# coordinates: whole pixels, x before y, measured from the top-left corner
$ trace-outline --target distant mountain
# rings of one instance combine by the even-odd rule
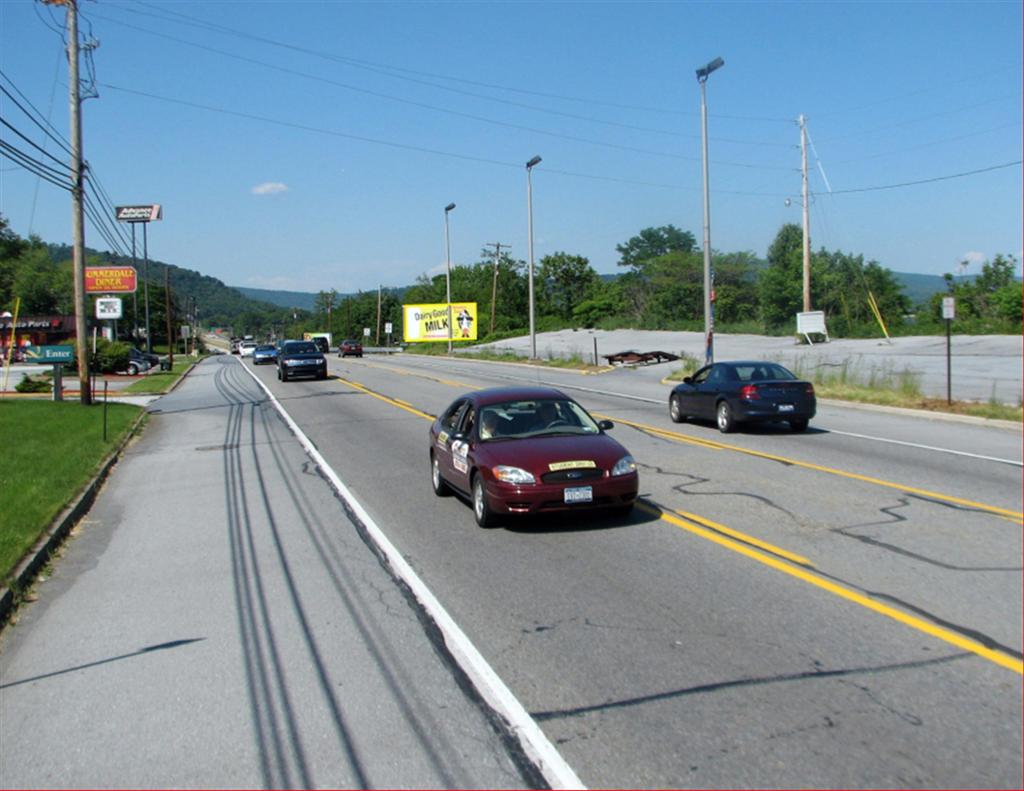
[[[904,292],[914,305],[927,301],[933,294],[948,291],[943,276],[892,271],[892,274]],[[261,289],[235,286],[234,289],[246,297],[275,305],[284,308],[297,308],[313,312],[316,293],[307,292]],[[598,275],[604,282],[612,281],[620,277],[621,273],[607,273]],[[969,275],[964,278],[957,277],[956,280],[972,280],[975,276]],[[356,296],[355,294],[339,294],[340,299]],[[404,293],[405,288],[388,290]]]
[[[903,291],[913,304],[917,305],[928,300],[934,293],[947,291],[946,283],[943,276],[912,273],[897,272],[893,271],[893,276],[901,286]]]
[[[148,282],[157,289],[157,299],[163,299],[162,290],[165,279],[165,271],[169,272],[170,285],[182,311],[186,310],[186,298],[194,299],[201,317],[212,325],[229,326],[239,321],[239,317],[246,315],[264,317],[268,321],[284,322],[289,316],[276,304],[240,293],[240,289],[229,287],[216,278],[174,265],[151,259],[148,263]],[[100,252],[87,247],[85,251],[87,259],[90,264],[98,260],[106,264],[125,265],[126,260],[109,252]],[[65,244],[47,244],[51,258],[55,262],[69,261],[72,257],[72,248]],[[141,284],[144,268],[141,260],[137,263],[140,285],[139,295],[143,293]],[[309,295],[311,306],[313,295]]]
[[[313,312],[316,293],[311,293],[294,291],[270,290],[235,286],[234,289],[250,299],[255,299],[285,308],[297,308]]]
[[[235,286],[234,289],[250,299],[255,299],[285,308],[298,308],[313,312],[317,293],[277,290],[269,290]],[[402,296],[408,287],[384,289],[385,291]],[[359,296],[355,293],[339,293],[337,299],[341,300]]]

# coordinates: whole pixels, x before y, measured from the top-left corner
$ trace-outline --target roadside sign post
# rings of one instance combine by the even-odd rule
[[[385,328],[386,340],[386,344],[389,349],[391,345],[391,337],[393,329],[393,325],[391,321],[387,321],[384,326]]]
[[[144,301],[146,336],[146,352],[152,352],[149,316],[148,270],[148,224],[153,221],[162,220],[162,206],[158,204],[137,206],[119,206],[115,209],[117,221],[131,223],[133,230],[133,262],[134,260],[134,223],[143,223],[144,283]],[[171,344],[173,340],[169,338],[167,343]]]
[[[53,388],[52,401],[63,401],[62,369],[63,365],[74,361],[75,347],[67,345],[55,345],[31,346],[25,347],[26,360],[41,365],[53,365]]]
[[[946,322],[946,339],[947,375],[947,404],[952,404],[951,393],[951,323],[955,316],[955,298],[950,296],[942,299],[942,315]]]

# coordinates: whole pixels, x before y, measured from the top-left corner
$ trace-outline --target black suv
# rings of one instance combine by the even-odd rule
[[[313,341],[295,340],[286,340],[281,344],[277,360],[277,377],[283,382],[298,376],[310,376],[322,380],[327,378],[327,367],[326,358]]]

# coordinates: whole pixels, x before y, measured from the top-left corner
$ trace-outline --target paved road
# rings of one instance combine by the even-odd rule
[[[0,640],[0,787],[60,787],[522,787],[536,781],[460,681],[408,597],[364,541],[361,531],[247,372],[231,357],[202,362],[174,393],[157,401],[143,437],[129,448],[33,604],[22,609],[18,625],[6,629]]]
[[[458,682],[408,600],[245,368],[267,385],[456,619],[585,783],[595,787],[922,786],[1010,787],[1020,779],[1020,519],[1021,497],[1019,432],[827,408],[804,436],[770,428],[738,433],[724,446],[712,426],[669,424],[658,367],[597,376],[425,358],[331,359],[332,381],[277,383],[272,370],[227,356],[203,361],[176,392],[158,401],[145,434],[121,462],[81,531],[17,626],[0,636],[0,786],[304,786],[513,787],[536,779]],[[641,460],[644,509],[626,521],[560,521],[489,532],[476,529],[465,502],[431,495],[425,459],[426,421],[407,406],[434,414],[465,388],[524,377],[572,385],[581,401],[616,420],[615,434]],[[694,514],[712,524],[671,522],[673,511]],[[811,562],[790,564],[780,550]]]
[[[656,371],[621,371],[599,376],[437,358],[331,359],[335,381],[278,383],[267,365],[254,369],[304,429],[481,650],[586,784],[593,787],[842,787],[1013,786],[1020,778],[1021,434],[1013,429],[827,406],[805,435],[776,428],[751,429],[723,438],[712,425],[670,423],[665,402],[668,387],[643,377]],[[465,502],[431,494],[425,454],[427,419],[471,387],[539,380],[560,384],[596,413],[616,421],[614,434],[640,462],[644,503],[628,520],[558,518],[479,531]]]

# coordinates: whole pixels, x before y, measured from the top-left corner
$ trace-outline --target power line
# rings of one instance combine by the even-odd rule
[[[18,148],[0,138],[0,154],[21,167],[54,185],[71,192],[72,187],[69,179],[65,182],[66,175],[62,174]]]
[[[332,79],[327,77],[269,63],[256,59],[188,41],[109,18],[95,15],[110,21],[191,47],[243,62],[259,66],[283,73],[335,86],[346,90],[405,105],[511,129],[587,144],[648,155],[687,161],[698,161],[698,158],[672,153],[619,144],[527,126],[392,95]],[[686,138],[697,137],[660,130],[652,130],[627,124],[605,121],[518,104],[518,106],[580,120],[610,125],[636,131],[646,131]],[[716,162],[720,165],[753,168],[784,169],[750,163]],[[728,139],[719,141],[750,145],[777,145],[788,148],[789,144],[759,143]],[[494,100],[489,97],[474,95],[481,99]]]
[[[650,112],[676,116],[694,117],[696,113],[687,112],[656,107],[622,104],[604,100],[543,92],[504,85],[499,85],[362,60],[311,49],[281,41],[259,36],[214,23],[210,23],[179,12],[156,9],[144,1],[137,4],[166,15],[148,14],[137,9],[123,8],[128,12],[193,26],[215,32],[219,32],[289,50],[392,77],[445,90],[512,105],[530,107],[494,97],[471,93],[402,75],[409,74],[495,90],[592,105],[604,106],[622,110]],[[716,115],[715,117],[751,121],[787,122],[791,119]],[[541,108],[531,107],[540,111],[558,113]]]
[[[47,137],[55,142],[70,156],[69,144],[48,121],[38,120],[44,117],[31,103],[4,72],[0,68],[0,77],[7,81],[11,86],[36,114],[31,113],[1,84],[0,91],[4,94],[37,126],[42,130]]]
[[[1007,168],[1022,164],[1022,160],[1002,164],[960,173],[920,180],[895,184],[833,191],[830,193],[834,195],[857,193],[893,189],[955,179]]]
[[[0,115],[0,124],[10,129],[16,135],[49,159],[58,165],[67,169],[70,176],[70,168],[33,141],[23,133],[18,130]]]

